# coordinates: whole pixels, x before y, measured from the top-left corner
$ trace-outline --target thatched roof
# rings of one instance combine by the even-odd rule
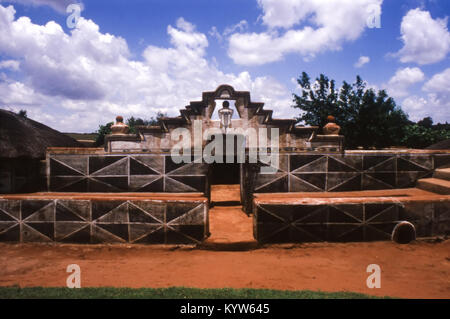
[[[450,139],[447,139],[434,144],[426,148],[426,149],[435,150],[445,150],[450,149]]]
[[[41,159],[45,158],[45,152],[47,147],[79,147],[83,146],[74,139],[59,132],[45,125],[12,112],[6,110],[0,109],[0,158],[16,158],[21,157],[28,158]]]

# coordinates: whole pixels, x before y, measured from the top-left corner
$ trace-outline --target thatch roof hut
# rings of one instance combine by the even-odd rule
[[[428,147],[425,149],[436,150],[443,150],[450,149],[450,139],[448,139],[439,142]]]
[[[43,124],[9,111],[0,109],[0,158],[18,158],[45,159],[46,147],[82,147],[82,145],[74,139]]]
[[[45,125],[12,112],[6,110],[0,109],[0,193],[17,193],[43,191],[46,190],[45,165],[46,147],[82,147],[82,145],[74,139],[59,132]]]

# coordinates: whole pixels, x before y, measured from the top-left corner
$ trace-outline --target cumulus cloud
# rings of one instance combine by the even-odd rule
[[[248,22],[245,20],[241,20],[239,23],[226,27],[224,31],[221,34],[218,30],[216,26],[213,26],[208,33],[211,37],[215,38],[220,42],[222,42],[224,38],[225,38],[237,31],[238,32],[244,32],[248,27]]]
[[[118,113],[125,117],[134,116],[148,118],[159,111],[178,116],[178,110],[191,101],[200,99],[202,91],[213,90],[222,83],[232,84],[236,90],[251,90],[253,100],[267,102],[267,108],[273,108],[276,116],[287,116],[291,111],[291,95],[285,87],[271,77],[252,77],[247,71],[238,74],[222,72],[216,64],[209,61],[206,57],[208,42],[205,34],[198,32],[193,24],[181,18],[177,20],[175,26],[168,25],[167,32],[171,45],[167,47],[149,46],[145,48],[140,59],[132,59],[126,40],[117,36],[99,31],[99,26],[92,21],[81,17],[76,28],[69,35],[56,23],[51,21],[43,25],[34,24],[28,17],[15,18],[15,11],[12,6],[4,7],[0,5],[0,53],[20,63],[21,80],[17,81],[4,76],[0,78],[0,107],[18,110],[25,107],[30,117],[63,131],[93,131],[102,123],[112,121]]]
[[[367,25],[374,11],[381,12],[382,0],[330,0],[326,1],[316,0],[257,0],[263,12],[262,23],[268,27],[267,31],[260,33],[239,33],[230,35],[228,53],[235,63],[243,65],[259,65],[281,60],[285,54],[296,53],[309,59],[318,53],[330,50],[340,50],[345,42],[355,40],[360,37]],[[305,25],[301,28],[296,28],[301,24]]]
[[[360,68],[366,64],[370,62],[370,58],[366,56],[361,56],[358,60],[354,65],[355,66],[353,67]]]
[[[450,68],[445,69],[442,73],[435,74],[429,81],[427,81],[423,87],[423,90],[427,92],[435,93],[448,94],[450,93]]]
[[[403,68],[398,70],[395,74],[388,82],[386,86],[389,94],[396,98],[404,97],[409,94],[408,90],[413,84],[424,81],[425,76],[421,69],[416,67],[412,68],[406,67],[408,68]]]
[[[435,75],[423,85],[422,89],[427,95],[423,97],[416,95],[406,98],[403,102],[402,106],[410,115],[411,119],[416,121],[428,116],[432,117],[435,122],[444,122],[448,121],[448,116],[450,108],[450,89],[448,85],[450,78],[450,68],[448,68],[442,72]]]
[[[403,63],[414,62],[422,65],[435,63],[445,59],[450,49],[450,33],[447,26],[448,19],[433,19],[428,11],[424,11],[420,9],[412,9],[403,17],[401,25],[401,38],[404,44],[403,48],[395,54]]]
[[[15,60],[2,60],[4,61],[0,61],[0,69],[9,69],[13,71],[18,71],[20,67],[20,62]]]

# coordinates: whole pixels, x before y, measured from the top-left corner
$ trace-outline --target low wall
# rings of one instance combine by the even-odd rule
[[[279,170],[273,174],[261,174],[259,168],[262,164],[244,164],[242,174],[244,178],[243,183],[242,200],[247,213],[252,212],[252,194],[257,193],[317,192],[334,192],[390,189],[414,187],[417,180],[421,178],[431,177],[435,168],[450,164],[450,151],[432,151],[404,150],[400,151],[348,151],[344,154],[318,153],[283,153],[279,155]]]
[[[201,163],[185,163],[177,164],[173,162],[170,154],[142,154],[138,153],[114,154],[98,154],[78,153],[70,154],[71,150],[67,149],[66,154],[59,152],[47,154],[47,164],[48,190],[56,192],[109,192],[113,193],[126,192],[164,192],[173,193],[200,192],[209,197],[208,165]]]
[[[387,191],[365,192],[354,194],[339,194],[320,197],[311,197],[307,194],[280,194],[261,194],[255,195],[254,204],[254,237],[261,243],[300,242],[314,242],[323,241],[338,242],[390,240],[393,229],[401,221],[409,221],[415,226],[417,237],[426,237],[450,234],[450,196],[435,195],[419,190],[408,190],[406,194],[396,190],[392,192]]]
[[[79,194],[39,193],[37,194],[11,195],[0,196],[0,242],[46,242],[81,243],[135,243],[158,244],[198,244],[209,236],[208,211],[208,202],[206,198],[196,194],[123,194],[115,196],[108,194]]]

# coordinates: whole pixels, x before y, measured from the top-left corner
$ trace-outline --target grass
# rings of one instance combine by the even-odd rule
[[[81,289],[32,287],[22,288],[14,286],[15,287],[0,287],[0,299],[33,299],[37,298],[50,299],[124,299],[132,298],[135,299],[358,299],[375,298],[377,297],[351,292],[328,292],[301,290],[302,291],[288,291],[261,289],[233,289],[229,288],[217,289],[204,289],[179,287],[163,288],[141,288],[137,289],[129,288],[114,288],[110,287],[100,288],[79,288]]]

